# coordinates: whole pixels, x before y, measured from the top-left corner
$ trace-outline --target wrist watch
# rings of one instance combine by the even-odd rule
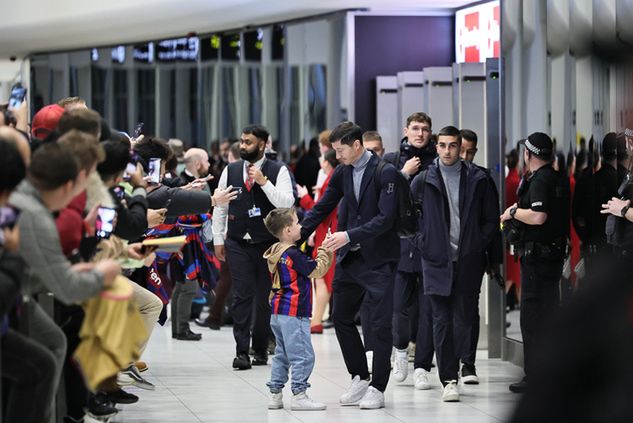
[[[621,215],[621,217],[625,218],[628,211],[630,207],[630,206],[627,205],[622,208],[620,213]]]
[[[514,219],[515,217],[516,211],[517,213],[518,206],[515,206],[511,208],[509,212],[510,216]]]

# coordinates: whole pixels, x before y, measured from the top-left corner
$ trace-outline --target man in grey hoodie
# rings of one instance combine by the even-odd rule
[[[85,174],[79,175],[79,167],[78,159],[72,155],[68,148],[56,143],[42,145],[33,155],[27,176],[10,198],[9,203],[21,211],[18,223],[20,230],[20,254],[28,266],[22,288],[26,300],[22,316],[27,326],[28,335],[51,351],[55,357],[56,365],[54,376],[55,386],[58,386],[66,351],[66,340],[62,331],[33,298],[33,296],[50,292],[60,301],[66,304],[77,303],[96,295],[105,287],[110,286],[121,270],[117,262],[112,260],[106,260],[93,264],[83,263],[73,266],[63,254],[57,229],[55,225],[53,214],[63,208],[79,193],[85,189],[89,175]]]

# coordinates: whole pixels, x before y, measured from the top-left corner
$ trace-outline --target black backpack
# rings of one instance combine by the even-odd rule
[[[398,197],[397,202],[397,215],[394,227],[400,238],[413,238],[418,231],[419,227],[419,218],[420,212],[414,201],[407,178],[398,170],[398,175],[396,180]],[[381,177],[383,169],[388,164],[394,164],[386,160],[381,159],[375,170],[374,180],[377,192],[380,193],[381,189]],[[396,156],[396,164],[399,159],[399,151]]]

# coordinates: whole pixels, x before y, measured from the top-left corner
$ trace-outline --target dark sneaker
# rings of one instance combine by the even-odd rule
[[[463,363],[461,370],[461,379],[464,384],[475,385],[479,384],[479,380],[477,375],[475,366],[472,364]]]
[[[266,354],[256,353],[252,361],[252,365],[257,366],[263,366],[267,365],[267,361],[268,357]]]
[[[509,386],[509,390],[514,393],[522,393],[526,392],[528,388],[528,384],[526,378],[523,378],[520,382],[512,384]]]
[[[201,340],[202,336],[201,334],[192,332],[191,330],[187,329],[185,332],[178,334],[175,335],[175,339],[179,340],[192,341],[197,341]]]
[[[84,410],[87,415],[97,420],[104,420],[113,416],[117,414],[119,410],[115,407],[114,403],[110,401],[106,395],[101,393],[89,396],[86,408]]]
[[[106,393],[108,400],[114,403],[123,404],[132,404],[138,402],[139,397],[133,394],[126,392],[122,389],[119,388],[118,390]]]
[[[234,359],[232,367],[235,369],[240,370],[244,370],[251,369],[251,365],[249,356],[246,354],[240,354]]]

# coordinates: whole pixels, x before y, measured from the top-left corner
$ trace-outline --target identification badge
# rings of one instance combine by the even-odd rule
[[[248,214],[250,218],[259,217],[261,216],[261,209],[256,207],[252,207],[254,208],[248,210]]]

